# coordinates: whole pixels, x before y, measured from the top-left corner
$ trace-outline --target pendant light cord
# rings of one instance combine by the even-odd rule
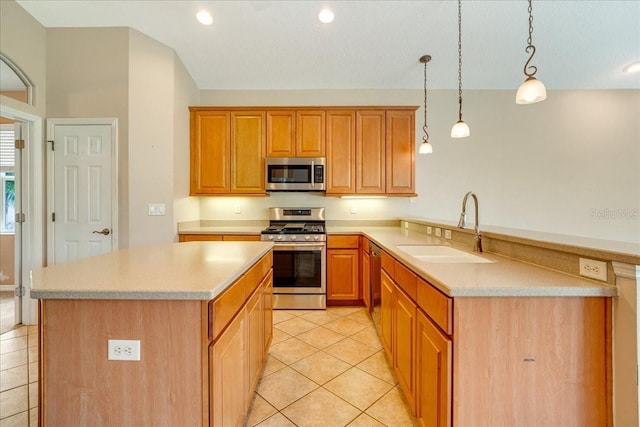
[[[459,103],[459,121],[462,121],[462,62],[461,45],[462,47],[461,38],[461,0],[458,0],[458,81]]]
[[[529,57],[524,66],[524,74],[528,77],[533,77],[537,71],[537,67],[529,64],[533,58],[536,49],[532,42],[533,22],[532,9],[532,0],[528,0],[529,27],[528,30],[527,46],[524,50],[531,55]],[[527,70],[531,70],[530,72]]]
[[[424,130],[423,142],[429,143],[428,142],[429,138],[427,122],[427,64],[428,60],[425,60],[424,63],[424,119],[423,132]]]

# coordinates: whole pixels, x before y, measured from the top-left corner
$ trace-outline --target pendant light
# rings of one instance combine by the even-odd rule
[[[462,138],[467,137],[471,134],[468,125],[462,120],[462,64],[461,41],[461,0],[458,0],[458,95],[459,109],[458,120],[451,129],[451,138]]]
[[[431,59],[431,55],[424,55],[418,60],[424,64],[424,122],[423,129],[424,133],[422,142],[419,148],[419,154],[428,154],[433,152],[432,145],[428,142],[429,136],[427,130],[428,129],[427,122],[427,64]]]
[[[518,89],[516,96],[516,104],[530,104],[539,102],[546,99],[546,89],[543,83],[538,80],[534,77],[537,71],[537,66],[529,65],[535,53],[536,49],[532,42],[532,33],[533,29],[532,24],[533,20],[532,13],[532,0],[528,0],[529,28],[528,38],[527,41],[528,45],[525,50],[530,55],[524,66],[524,73],[527,77]]]

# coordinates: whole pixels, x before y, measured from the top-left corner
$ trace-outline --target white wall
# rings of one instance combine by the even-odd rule
[[[428,118],[430,140],[434,147],[432,155],[416,155],[416,199],[346,200],[296,194],[266,198],[243,198],[236,201],[224,198],[201,198],[201,219],[266,219],[266,207],[291,204],[327,206],[328,219],[379,219],[397,216],[410,216],[457,221],[462,199],[466,191],[475,191],[480,201],[480,224],[631,242],[640,242],[640,130],[637,122],[640,112],[640,91],[550,91],[546,102],[525,106],[514,104],[515,91],[464,91],[463,115],[471,130],[471,137],[454,141],[448,134],[457,117],[457,91],[429,91]],[[201,91],[200,105],[300,105],[420,105],[423,101],[423,91],[209,91]],[[416,151],[422,137],[423,107],[416,112]],[[244,206],[240,215],[232,213],[236,203]],[[358,214],[350,214],[351,203],[357,203]]]

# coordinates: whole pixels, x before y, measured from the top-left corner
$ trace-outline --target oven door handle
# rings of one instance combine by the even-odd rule
[[[321,250],[325,249],[326,245],[324,244],[317,244],[313,243],[307,244],[303,243],[287,244],[282,244],[276,243],[273,247],[274,251],[282,250],[303,251],[307,251],[311,249],[314,250]]]

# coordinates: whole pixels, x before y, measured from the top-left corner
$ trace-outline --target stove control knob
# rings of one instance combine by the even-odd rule
[[[271,241],[274,240],[274,236],[270,236],[267,238]]]
[[[305,240],[307,240],[307,241],[311,239],[311,236],[307,235],[306,237],[305,235]]]
[[[291,238],[292,242],[294,240],[296,240],[297,236],[296,235],[292,235]]]
[[[318,241],[320,237],[318,236],[314,236],[314,240],[317,241]]]
[[[283,240],[283,236],[278,236],[277,239],[278,241],[282,241]]]

